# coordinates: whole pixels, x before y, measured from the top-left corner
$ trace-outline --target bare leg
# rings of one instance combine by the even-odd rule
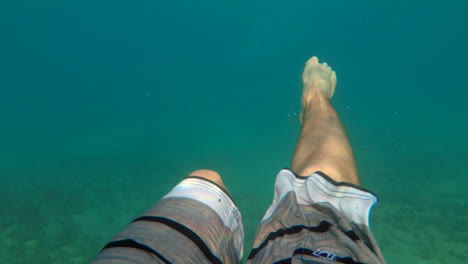
[[[212,170],[206,169],[199,169],[201,170],[197,170],[190,173],[189,176],[196,176],[204,178],[212,181],[216,183],[222,187],[226,190],[227,190],[226,186],[224,184],[220,175],[216,172]]]
[[[300,136],[298,140],[291,167],[294,172],[300,175],[307,176],[317,171],[322,171],[334,180],[338,182],[346,182],[359,185],[359,180],[357,172],[355,160],[347,136],[336,112],[331,105],[330,100],[333,95],[336,84],[336,75],[326,63],[319,64],[317,57],[313,57],[307,62],[302,76],[304,85],[302,99],[302,112],[301,116],[302,128]]]

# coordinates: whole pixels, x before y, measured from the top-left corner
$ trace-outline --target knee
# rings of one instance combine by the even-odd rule
[[[207,169],[199,169],[201,170],[196,170],[190,173],[189,176],[196,176],[204,178],[214,182],[218,184],[224,188],[226,188],[224,184],[220,175],[215,171]]]

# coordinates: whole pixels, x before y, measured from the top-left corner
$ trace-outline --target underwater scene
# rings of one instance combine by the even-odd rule
[[[299,121],[302,88],[301,75],[305,62],[314,55],[330,65],[337,74],[337,86],[332,102],[345,128],[355,155],[362,186],[376,194],[379,200],[370,215],[370,227],[388,263],[414,263],[435,264],[468,262],[468,211],[467,207],[468,145],[467,2],[463,0],[433,1],[331,0],[259,1],[231,0],[123,1],[94,0],[46,1],[17,0],[1,2],[0,10],[0,263],[18,264],[23,263],[79,264],[91,262],[114,235],[165,195],[192,171],[205,168],[219,172],[241,210],[245,230],[244,263],[249,253],[258,225],[272,201],[275,177],[280,170],[290,165],[301,126]]]

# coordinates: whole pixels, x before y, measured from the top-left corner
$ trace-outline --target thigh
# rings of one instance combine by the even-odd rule
[[[235,203],[226,190],[212,181],[199,177],[188,177],[179,184],[170,192],[141,216],[136,219],[114,237],[110,243],[106,245],[93,263],[229,263],[238,263],[242,257],[244,233],[241,215]]]
[[[377,198],[370,192],[359,187],[349,184],[337,183],[319,171],[307,177],[296,176],[292,171],[285,169],[278,174],[275,185],[275,196],[260,225],[254,241],[254,247],[249,255],[247,263],[316,263],[320,264],[333,263],[386,263],[368,227],[368,217],[371,207],[377,202]]]

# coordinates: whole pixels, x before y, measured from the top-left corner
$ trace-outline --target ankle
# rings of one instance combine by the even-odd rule
[[[330,106],[330,99],[323,91],[316,89],[313,90],[308,92],[308,94],[303,97],[302,101],[303,113],[306,114],[312,111],[316,111],[324,107]]]

